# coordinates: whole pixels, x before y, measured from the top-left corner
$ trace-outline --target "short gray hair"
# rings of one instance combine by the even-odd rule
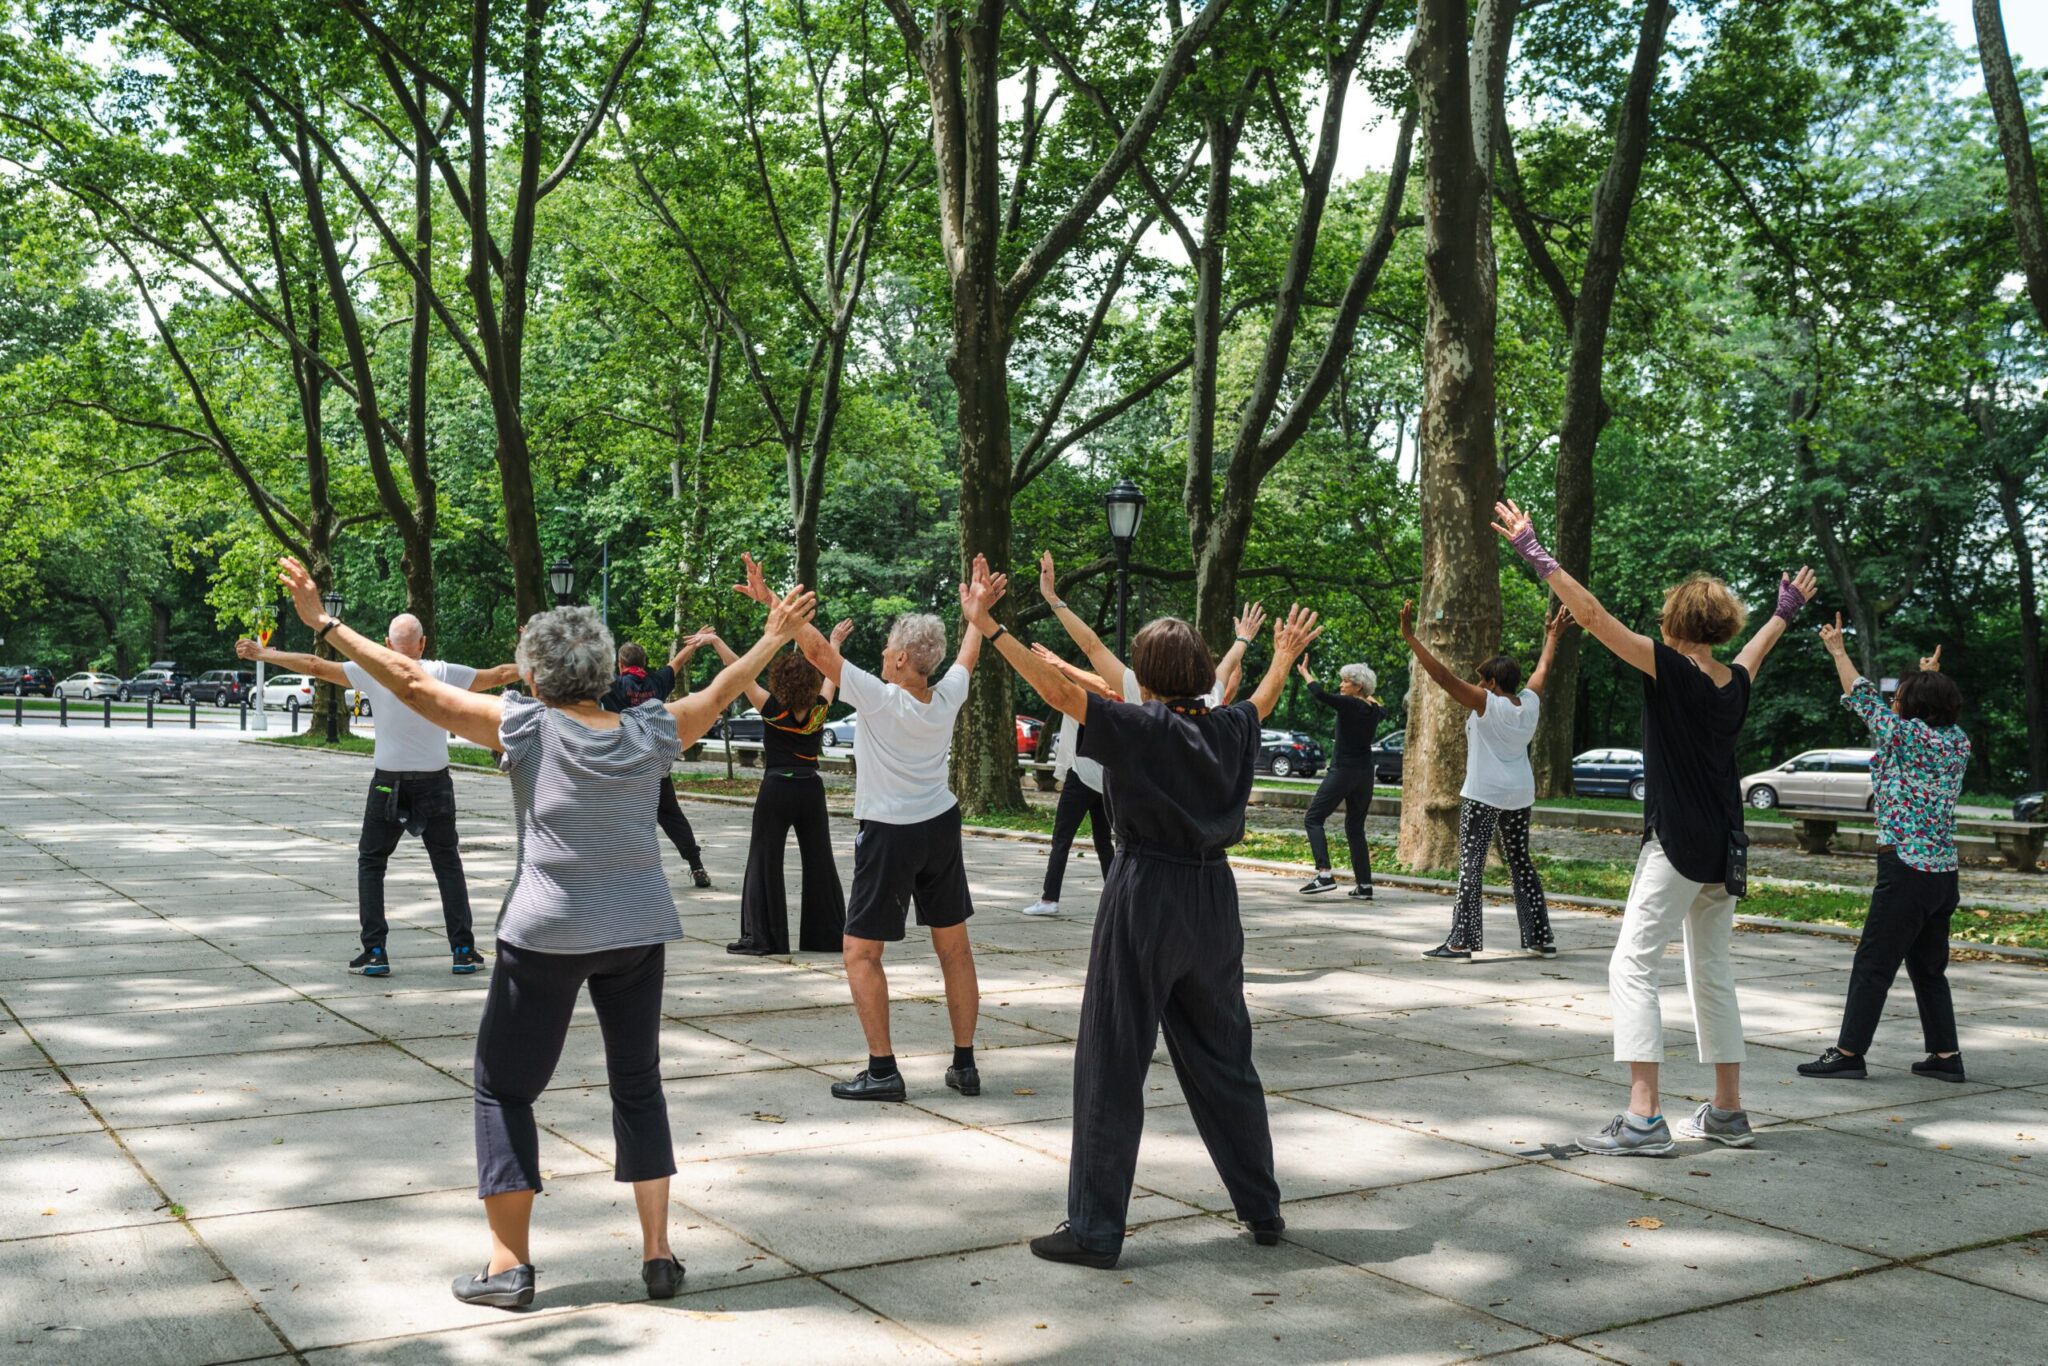
[[[946,629],[940,618],[930,614],[907,614],[897,617],[892,624],[885,649],[905,651],[912,667],[927,678],[936,672],[943,658],[947,641]]]
[[[595,608],[562,607],[530,617],[517,644],[515,660],[540,699],[560,703],[593,700],[602,695],[614,680],[614,640]]]
[[[1356,685],[1364,696],[1370,697],[1375,694],[1377,680],[1375,671],[1368,665],[1363,663],[1352,663],[1343,666],[1339,671],[1341,680]]]

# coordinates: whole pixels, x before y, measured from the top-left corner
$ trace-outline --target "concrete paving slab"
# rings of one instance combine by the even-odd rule
[[[194,1363],[239,1361],[274,1354],[284,1345],[252,1308],[240,1285],[227,1278],[184,1226],[171,1223],[0,1243],[0,1340],[11,1362],[77,1366],[190,1366]]]
[[[1920,1264],[1923,1269],[1954,1277],[2048,1305],[2048,1230],[2041,1235],[2003,1242],[1987,1247],[1931,1259]]]
[[[1469,1072],[1505,1065],[1499,1060],[1394,1034],[1380,1034],[1350,1027],[1338,1020],[1281,1018],[1254,1022],[1254,1060],[1266,1089],[1275,1092],[1301,1092],[1313,1100],[1314,1090],[1394,1077]]]
[[[1929,1097],[1923,1089],[1918,1103],[1876,1108],[1811,1121],[1818,1126],[1873,1139],[1974,1160],[2032,1178],[2041,1186],[2044,1202],[2041,1224],[2048,1228],[2048,1094],[2026,1090],[2012,1090],[1953,1097]]]
[[[324,999],[327,1007],[379,1037],[395,1040],[465,1036],[473,1040],[479,1027],[488,989],[486,976],[481,973],[469,978],[466,987],[421,991],[390,991],[380,994],[356,993]],[[575,1025],[590,1025],[596,1022],[587,994],[579,996],[572,1020]]]
[[[1731,1360],[1754,1359],[1758,1343],[1797,1345],[1798,1360],[1821,1366],[1857,1366],[1874,1361],[1968,1361],[1974,1366],[2032,1366],[2041,1360],[2040,1308],[2028,1300],[1905,1267],[1707,1310],[1675,1322],[1658,1322],[1582,1339],[1585,1346],[1612,1359],[1641,1366],[1711,1366]]]
[[[934,1058],[931,1071],[913,1079],[917,1083],[916,1106],[964,1124],[987,1127],[1069,1117],[1073,1111],[1073,1045],[1059,1042],[1004,1049],[976,1055],[984,1094],[968,1098],[942,1086],[941,1060]],[[1170,1068],[1155,1062],[1146,1094],[1147,1105],[1175,1104],[1181,1097]]]
[[[1334,1023],[1375,1033],[1417,1038],[1478,1055],[1510,1062],[1611,1055],[1612,1023],[1600,1017],[1518,1001],[1491,1001],[1410,1011],[1376,1012],[1335,1017]],[[1667,1041],[1684,1042],[1692,1039],[1689,1031],[1666,1026]]]
[[[67,1069],[81,1097],[92,1102],[113,1126],[123,1130],[242,1117],[294,1114],[467,1096],[468,1086],[380,1041],[311,1049],[219,1054],[183,1059],[147,1059],[79,1066]]]
[[[686,1023],[665,1022],[661,1031],[661,1068],[664,1079],[794,1067],[788,1060],[703,1032]],[[571,1028],[548,1090],[604,1085],[608,1081],[601,1030],[594,1025]],[[475,1041],[472,1034],[405,1041],[400,1047],[468,1087],[471,1083]]]
[[[29,1021],[58,1016],[76,1017],[209,1006],[249,1006],[290,999],[297,994],[280,983],[249,967],[210,968],[128,975],[112,980],[102,976],[33,979],[0,986],[0,997],[20,1020]]]
[[[1492,1317],[1320,1258],[1298,1247],[1257,1248],[1228,1222],[1195,1217],[1152,1225],[1128,1240],[1118,1268],[1106,1273],[1040,1262],[1021,1247],[1001,1247],[939,1262],[914,1262],[836,1273],[825,1279],[965,1359],[1182,1363],[1196,1360],[1279,1362],[1365,1361],[1414,1363],[1457,1360],[1526,1344],[1536,1337]]]
[[[0,1013],[0,1073],[13,1070],[47,1067],[46,1057],[24,1030],[4,1013]]]
[[[1422,974],[1403,975],[1339,968],[1247,970],[1244,975],[1246,1000],[1251,1006],[1307,1017],[1408,1010],[1469,1004],[1472,995],[1424,978]]]
[[[1958,1017],[1958,1040],[1971,1090],[1981,1085],[2028,1086],[2048,1083],[2048,1034],[2036,1037],[2027,1029],[1978,1025],[1980,1017]],[[1910,1073],[1910,1065],[1926,1056],[1917,1024],[1906,1020],[1885,1020],[1869,1051],[1876,1065]],[[1821,1029],[1760,1036],[1761,1042],[1806,1053],[1809,1059],[1838,1040],[1838,1028],[1831,1026]],[[1928,1083],[1948,1087],[1954,1083]]]
[[[29,1024],[30,1031],[58,1064],[66,1066],[98,1062],[229,1054],[366,1042],[371,1036],[359,1027],[312,1002],[300,1000],[265,1004],[42,1019]]]
[[[864,1062],[869,1055],[851,1002],[841,1005],[764,1013],[699,1016],[690,1021],[700,1029],[808,1066],[834,1066]],[[891,1034],[896,1056],[905,1059],[952,1053],[952,1034],[943,1002],[897,999],[891,1005]],[[1049,1042],[1047,1035],[992,1017],[981,1018],[976,1034],[976,1049],[987,1050]]]
[[[0,1141],[0,1228],[6,1237],[39,1237],[169,1220],[174,1217],[109,1134],[97,1127],[91,1132]]]
[[[1679,1312],[1874,1265],[1876,1259],[1828,1244],[1585,1182],[1550,1166],[1521,1164],[1470,1175],[1286,1205],[1287,1241],[1544,1333],[1569,1336],[1640,1318],[1652,1298],[1659,1314]],[[1659,1219],[1662,1227],[1631,1227],[1630,1220]],[[1739,1353],[1718,1360],[1754,1360]]]
[[[772,959],[737,959],[719,949],[718,955],[725,966],[719,972],[691,971],[670,979],[664,992],[663,1013],[672,1018],[683,1019],[843,1005],[851,1001],[844,980],[838,976]]]

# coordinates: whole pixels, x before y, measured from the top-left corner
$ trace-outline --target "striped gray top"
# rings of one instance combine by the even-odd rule
[[[499,914],[496,937],[520,948],[552,953],[586,953],[681,939],[679,916],[662,864],[656,822],[660,782],[681,752],[673,718],[657,701],[624,711],[616,730],[594,730],[516,691],[504,695],[500,737],[513,791],[518,844],[515,875]]]

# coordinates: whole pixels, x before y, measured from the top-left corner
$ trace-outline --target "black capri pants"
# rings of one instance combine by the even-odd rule
[[[660,1071],[659,1037],[666,951],[662,943],[578,954],[553,954],[500,942],[477,1042],[474,1069],[474,1116],[479,1198],[543,1187],[533,1106],[558,1064],[579,992],[587,981],[604,1042],[615,1138],[615,1180],[629,1183],[672,1175],[676,1170]]]

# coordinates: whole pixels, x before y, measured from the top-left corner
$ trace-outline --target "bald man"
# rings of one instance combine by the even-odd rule
[[[461,856],[446,731],[414,712],[358,664],[266,648],[247,638],[236,643],[236,653],[243,659],[258,659],[344,687],[354,687],[369,704],[375,732],[375,763],[359,841],[358,886],[362,952],[349,963],[349,971],[372,977],[390,974],[384,888],[388,860],[406,832],[422,836],[438,884],[454,974],[476,973],[485,961],[476,948]],[[515,681],[519,668],[510,663],[483,670],[438,660],[420,660],[429,675],[453,686],[481,692]],[[407,612],[391,619],[385,644],[416,661],[425,652],[422,624]]]

